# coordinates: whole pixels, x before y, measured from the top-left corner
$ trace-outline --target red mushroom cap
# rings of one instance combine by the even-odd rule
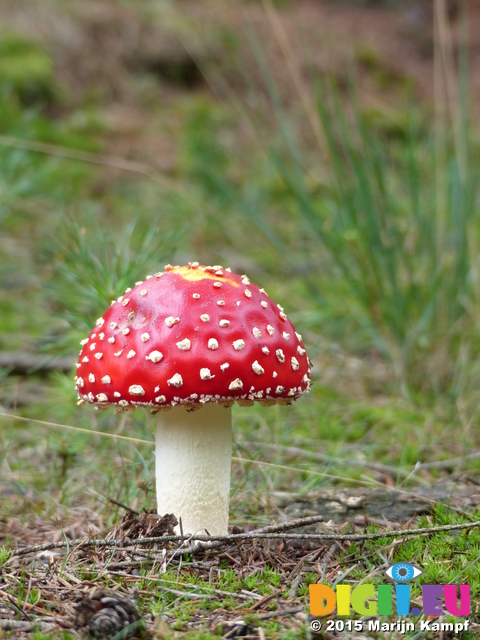
[[[204,267],[195,262],[183,267],[165,267],[165,271],[149,277],[113,302],[83,344],[77,368],[76,385],[80,400],[101,405],[114,404],[125,408],[131,405],[146,405],[157,408],[213,402],[230,404],[234,401],[250,404],[257,400],[267,404],[278,402],[289,403],[308,391],[310,366],[301,338],[279,305],[275,305],[264,291],[251,283],[246,276],[240,276],[218,266]]]

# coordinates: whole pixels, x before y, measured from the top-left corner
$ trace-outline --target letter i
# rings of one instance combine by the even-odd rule
[[[396,584],[395,587],[396,591],[397,611],[397,615],[409,615],[410,611],[410,585],[406,584]]]
[[[377,586],[378,613],[378,615],[382,616],[386,616],[391,615],[392,611],[391,609],[392,605],[392,585],[388,584],[381,584]]]
[[[336,588],[337,606],[337,615],[350,615],[350,598],[351,586],[346,584],[338,584]]]

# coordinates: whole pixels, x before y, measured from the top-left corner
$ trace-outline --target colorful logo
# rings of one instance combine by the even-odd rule
[[[385,573],[395,584],[362,584],[354,588],[348,584],[337,584],[335,592],[330,586],[322,584],[309,584],[310,600],[310,612],[312,616],[321,617],[329,615],[336,610],[338,616],[349,616],[353,611],[360,615],[369,617],[380,616],[389,616],[395,613],[399,616],[417,615],[434,616],[441,616],[448,612],[452,615],[461,617],[468,616],[471,610],[470,601],[470,585],[466,584],[457,585],[449,584],[422,584],[422,608],[416,607],[411,608],[411,585],[407,583],[421,575],[422,571],[416,567],[407,563],[397,563],[388,568]],[[395,591],[395,612],[392,605]]]
[[[412,565],[405,563],[397,563],[385,571],[385,574],[390,578],[397,582],[408,582],[417,577],[424,572]]]

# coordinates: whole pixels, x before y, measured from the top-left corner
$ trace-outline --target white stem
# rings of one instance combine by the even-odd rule
[[[157,415],[156,440],[156,468],[157,510],[159,514],[174,513],[178,520],[181,516],[183,533],[203,533],[204,528],[212,535],[220,535],[228,533],[228,525],[232,439],[231,409],[212,403],[207,403],[198,410],[189,412],[183,407],[176,406],[170,411],[160,411]]]

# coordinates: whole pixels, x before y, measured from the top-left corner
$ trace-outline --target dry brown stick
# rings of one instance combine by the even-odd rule
[[[323,515],[319,515],[306,517],[266,526],[248,534],[229,534],[225,536],[204,536],[198,535],[189,537],[189,540],[212,541],[219,541],[223,543],[230,540],[241,539],[245,535],[249,537],[253,534],[267,534],[286,531],[304,526],[308,526],[323,521]],[[162,542],[173,542],[180,541],[185,537],[179,536],[164,536],[155,538],[142,538],[134,540],[125,539],[108,541],[104,540],[81,539],[69,542],[70,547],[79,546],[97,546],[101,547],[116,546],[127,547],[136,546],[139,541]],[[42,551],[67,547],[67,542],[55,542],[29,546],[14,550],[10,552],[12,556],[17,556]],[[181,553],[187,553],[184,549]],[[195,549],[199,548],[195,545]]]
[[[258,610],[266,604],[269,603],[280,595],[280,590],[276,590],[275,592],[266,596],[262,597],[253,604],[248,611],[251,612]]]
[[[280,536],[274,533],[265,533],[260,530],[247,534],[234,534],[227,536],[212,536],[202,547],[205,537],[195,536],[191,536],[189,540],[198,540],[200,545],[194,545],[186,549],[179,549],[174,553],[178,555],[207,548],[211,548],[218,543],[228,542],[238,540],[267,539],[277,539],[279,536],[285,539],[300,540],[313,540],[318,541],[331,540],[335,542],[348,541],[358,542],[368,540],[374,540],[386,537],[399,536],[426,535],[450,531],[480,527],[480,521],[471,522],[471,523],[452,525],[445,525],[438,527],[433,527],[387,531],[371,534],[328,534],[324,533],[306,534],[300,534],[282,533]],[[212,546],[205,547],[211,543]],[[145,541],[149,539],[142,539]]]
[[[274,611],[270,611],[256,615],[256,618],[260,620],[266,620],[272,618],[285,616],[289,615],[293,615],[301,612],[304,610],[304,606],[297,606],[282,609],[278,609]],[[239,630],[246,627],[245,620],[237,618],[228,622],[228,626],[232,626],[232,628],[227,634],[222,637],[226,638],[230,638],[236,636]]]
[[[316,548],[314,551],[308,554],[299,560],[293,569],[290,573],[288,579],[291,580],[291,584],[287,600],[296,600],[297,592],[307,568],[309,562],[315,561],[318,556],[322,551]]]
[[[300,612],[304,611],[304,606],[298,606],[296,607],[291,607],[283,609],[279,609],[275,611],[271,611],[260,614],[258,616],[259,619],[264,620],[271,618],[284,616],[289,615],[293,615]]]
[[[253,533],[278,533],[306,526],[309,526],[323,521],[323,516],[320,514],[313,516],[309,516],[292,520],[286,521],[282,523],[277,523],[272,525],[268,525],[252,532]]]
[[[480,520],[469,523],[432,527],[386,531],[380,533],[364,534],[348,534],[326,533],[304,534],[280,533],[266,533],[260,530],[245,534],[232,534],[221,536],[205,536],[193,535],[189,537],[189,541],[197,541],[204,546],[192,545],[187,548],[179,549],[173,553],[180,555],[191,552],[211,548],[218,543],[224,544],[238,540],[275,539],[281,537],[285,539],[322,541],[329,540],[336,542],[344,541],[357,542],[368,540],[375,540],[388,537],[423,535],[480,527]],[[133,540],[126,539],[120,540],[108,540],[83,539],[70,541],[69,545],[79,548],[88,546],[109,547],[118,547],[125,549],[139,545],[165,543],[179,541],[181,536],[165,536],[161,537],[141,538]],[[64,548],[68,545],[65,541],[31,546],[20,549],[10,551],[11,556],[20,556],[25,554],[58,548]]]
[[[36,629],[44,631],[50,631],[54,629],[58,628],[56,624],[52,623],[44,623],[40,621],[32,622],[27,622],[12,620],[0,619],[0,629],[6,631],[19,631],[30,632]]]
[[[184,549],[180,548],[174,551],[170,557],[173,558],[186,553],[190,553],[216,548],[223,545],[225,542],[244,539],[250,539],[253,534],[263,537],[270,537],[275,538],[277,533],[282,533],[288,530],[311,525],[323,521],[323,515],[319,515],[302,518],[272,525],[268,525],[257,530],[249,534],[235,534],[227,536],[212,536],[204,542],[205,538],[200,538],[197,536],[190,536],[188,542],[194,539],[195,543]]]
[[[298,590],[304,578],[304,570],[300,570],[294,578],[291,584],[287,600],[295,600],[297,596]]]
[[[327,551],[322,559],[322,565],[323,563],[326,567],[327,566],[329,561],[330,561],[337,549],[337,545],[335,542]]]
[[[318,563],[318,574],[322,579],[325,574],[327,570],[329,562],[338,548],[338,545],[335,543],[333,543],[324,555],[321,563]]]
[[[11,595],[2,590],[0,590],[0,592],[6,600],[5,599],[6,604],[11,606],[12,607],[26,619],[26,622],[31,622],[31,620],[29,616],[14,602]]]
[[[139,514],[141,513],[128,506],[113,498],[107,497],[106,499],[113,504],[122,508],[128,512],[137,516],[141,515]]]

